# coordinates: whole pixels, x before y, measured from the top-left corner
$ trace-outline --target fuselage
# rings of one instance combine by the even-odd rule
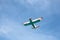
[[[29,19],[31,24],[33,27],[34,29],[35,27],[34,22],[33,24],[31,17],[30,19]]]

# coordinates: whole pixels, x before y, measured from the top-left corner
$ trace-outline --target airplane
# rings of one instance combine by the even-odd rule
[[[34,23],[40,22],[43,18],[44,17],[39,17],[41,18],[38,18],[34,20],[31,19],[33,18],[29,18],[29,21],[24,23],[24,26],[32,25],[34,27],[31,29],[35,29],[39,27],[40,26],[35,26]]]

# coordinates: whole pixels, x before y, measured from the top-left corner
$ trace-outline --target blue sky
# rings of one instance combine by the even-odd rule
[[[0,40],[60,40],[60,0],[0,0]],[[30,26],[24,26],[23,23],[30,20],[27,20],[31,17],[33,19],[40,18],[38,17],[43,17],[44,18],[41,22],[36,24],[37,26],[38,24],[39,26],[41,27],[35,30],[30,28],[32,28],[31,24]]]

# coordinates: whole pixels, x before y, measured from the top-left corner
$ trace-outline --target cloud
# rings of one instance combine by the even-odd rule
[[[24,5],[30,7],[28,6],[33,7],[34,7],[42,9],[44,9],[50,6],[50,0],[18,0],[20,4],[23,4],[21,5],[25,4]]]
[[[49,6],[50,1],[48,0],[27,0],[25,1],[33,6],[42,7],[44,7],[47,6],[45,7]]]
[[[27,27],[23,28],[25,27],[23,26],[15,21],[14,21],[7,17],[3,17],[1,20],[2,22],[0,24],[1,24],[0,31],[0,36],[2,36],[8,39],[13,40],[57,40],[57,38],[55,36],[51,35],[49,35],[42,33],[39,34],[31,31],[32,29],[29,31],[30,30],[25,28]],[[34,31],[35,31],[35,30],[34,29]]]
[[[6,34],[12,30],[8,27],[5,27],[5,24],[4,27],[2,25],[0,29],[0,34],[3,34],[1,33]]]
[[[22,4],[23,10],[20,8],[22,12],[23,12],[27,14],[34,13],[32,14],[37,14],[38,16],[38,14],[46,16],[47,14],[47,16],[51,16],[53,14],[51,10],[51,0],[17,0],[14,2],[20,4],[20,7]],[[25,7],[26,10],[24,10]]]
[[[11,19],[14,19],[14,17],[16,17],[16,14],[15,14],[16,13],[16,11],[14,11],[12,9],[15,9],[14,6],[10,5],[10,7],[8,5],[6,6],[6,5],[4,7],[5,9],[3,11],[5,11],[6,10],[7,13],[7,10],[6,7],[8,7],[8,14],[13,11],[13,13],[12,12],[10,16],[5,17],[5,15],[7,15],[7,14],[5,14],[3,15],[4,17],[1,18],[1,20],[0,20],[0,36],[5,36],[7,38],[11,39],[11,40],[57,40],[57,38],[51,34],[49,36],[48,34],[40,33],[38,32],[38,33],[34,33],[34,32],[32,32],[31,30],[25,28],[27,28],[23,26],[20,23],[18,23],[15,21]],[[31,12],[32,9],[33,8],[34,12],[36,12],[40,16],[37,12],[39,12],[40,13],[41,10],[42,10],[42,12],[43,12],[43,9],[44,11],[47,11],[41,14],[45,14],[43,16],[46,15],[45,17],[50,15],[50,19],[46,18],[46,19],[50,20],[54,18],[51,18],[52,13],[50,12],[50,9],[48,9],[49,6],[50,5],[50,1],[47,0],[15,0],[14,2],[18,3],[25,6],[23,6],[29,9],[27,11],[28,11],[28,13]],[[11,15],[12,15],[12,18],[8,18],[8,17],[11,17]],[[49,24],[49,22],[52,22],[50,21],[48,22],[47,24]],[[47,15],[47,13],[49,14],[49,15]],[[19,16],[21,16],[21,14]],[[19,5],[16,5],[19,6]],[[35,14],[35,13],[32,13]],[[9,2],[7,1],[7,2]],[[48,12],[46,13],[46,12]],[[18,13],[17,14],[18,15]],[[23,16],[25,16],[23,15]],[[11,1],[10,1],[11,2]],[[19,8],[18,9],[19,9]],[[31,9],[31,10],[30,9]],[[4,12],[5,13],[5,12]],[[50,14],[49,14],[50,13]],[[13,14],[13,15],[12,14]],[[15,16],[14,15],[15,15]],[[14,16],[14,17],[13,17]],[[45,22],[46,23],[46,22]],[[45,25],[45,24],[44,24]],[[45,26],[44,26],[45,27]],[[35,30],[34,30],[35,31]],[[50,32],[50,31],[49,31]],[[38,33],[39,33],[39,34]]]

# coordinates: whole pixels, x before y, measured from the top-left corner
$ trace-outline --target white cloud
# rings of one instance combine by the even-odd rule
[[[51,35],[47,35],[43,33],[41,34],[40,32],[40,34],[29,31],[29,29],[25,29],[22,25],[8,18],[5,17],[1,19],[2,23],[1,21],[2,24],[0,30],[0,35],[4,35],[3,34],[7,37],[8,37],[12,40],[57,40],[57,38],[55,36]],[[30,6],[27,4],[29,4],[34,7],[42,7],[42,9],[47,8],[49,5],[49,1],[48,0],[44,1],[46,0],[36,0],[38,1],[34,0],[24,0],[26,1],[22,0],[19,0],[20,3],[25,4],[26,2],[26,6]],[[37,4],[38,4],[38,5],[37,6]]]
[[[31,6],[36,7],[39,8],[37,7],[41,8],[45,8],[49,7],[50,3],[50,0],[15,0],[15,2],[17,2],[23,5],[33,7]]]
[[[43,6],[41,7],[45,6],[44,7],[49,5],[50,1],[48,0],[26,0],[26,2],[34,6],[35,6],[35,5],[40,7]]]
[[[0,34],[4,33],[2,34],[8,34],[12,29],[8,27],[7,28],[4,24],[4,28],[2,25],[0,29]]]
[[[23,26],[12,20],[8,18],[3,17],[5,18],[1,19],[2,20],[2,24],[0,28],[0,33],[1,37],[3,35],[6,37],[11,39],[12,40],[57,40],[57,38],[56,37],[52,35],[48,35],[43,33],[37,34],[39,33],[35,33],[31,31],[28,30],[30,29],[25,29]]]
[[[32,11],[30,10],[34,10],[32,12],[35,12],[35,14],[40,13],[38,14],[42,13],[40,14],[50,16],[52,15],[52,11],[50,10],[51,8],[51,0],[16,0],[15,2],[20,4],[24,6],[27,10],[25,11],[30,12]],[[33,14],[34,14],[34,13],[33,13]]]

